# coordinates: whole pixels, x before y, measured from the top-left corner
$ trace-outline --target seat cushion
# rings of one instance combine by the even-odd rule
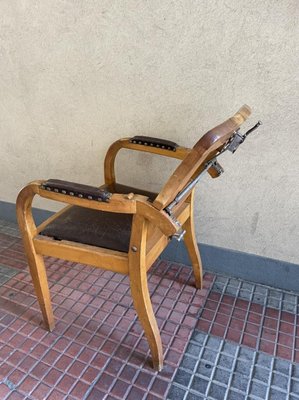
[[[123,252],[128,252],[131,232],[132,220],[133,216],[129,214],[112,213],[89,209],[77,206],[72,206],[49,224],[45,228],[40,234],[46,236],[54,238],[56,240],[66,240],[105,248]],[[116,184],[112,192],[123,193],[128,193],[132,192],[136,194],[142,194],[154,199],[157,194],[118,184]]]
[[[66,240],[105,248],[128,253],[132,222],[132,215],[98,211],[77,206],[73,206],[66,211],[50,223],[46,227],[40,234],[46,236],[51,237],[57,240]]]

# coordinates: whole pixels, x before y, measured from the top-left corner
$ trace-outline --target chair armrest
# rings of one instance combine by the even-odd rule
[[[179,146],[179,145],[172,141],[166,140],[164,139],[145,136],[134,136],[134,137],[130,139],[130,143],[137,144],[142,146],[146,146],[158,148],[169,151],[173,151],[175,152]]]
[[[56,193],[62,193],[62,194],[81,198],[85,198],[89,200],[95,200],[99,201],[108,202],[112,195],[107,189],[103,188],[99,188],[91,186],[62,180],[51,179],[44,182],[41,186],[41,188],[51,192],[52,190]]]
[[[190,153],[191,149],[177,145],[176,143],[167,140],[143,136],[135,136],[131,138],[126,138],[120,139],[113,143],[109,148],[105,157],[104,166],[105,184],[109,185],[113,185],[115,182],[115,159],[120,149],[124,148],[137,151],[147,152],[159,155],[178,159],[182,160]]]

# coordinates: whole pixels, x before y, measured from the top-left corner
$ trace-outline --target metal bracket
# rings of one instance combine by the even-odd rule
[[[228,150],[232,152],[233,153],[236,151],[240,144],[242,144],[245,140],[247,136],[259,127],[262,123],[263,122],[259,121],[243,135],[241,134],[239,130],[237,130],[232,138],[228,144],[225,148],[225,150]]]
[[[182,229],[180,230],[173,235],[172,234],[171,239],[174,239],[179,242],[182,240],[186,232],[187,231]]]
[[[210,168],[214,168],[217,173],[218,176],[220,176],[224,171],[223,167],[219,164],[218,160],[215,158],[210,167]]]
[[[178,241],[178,242],[182,240],[186,232],[186,230],[183,230],[182,227],[181,223],[178,221],[172,213],[171,211],[166,211],[167,213],[173,221],[179,228],[179,230],[170,237],[170,239],[174,239]]]

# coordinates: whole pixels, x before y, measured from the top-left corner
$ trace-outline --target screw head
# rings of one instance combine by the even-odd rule
[[[132,246],[131,249],[133,252],[137,252],[137,247],[136,246]]]

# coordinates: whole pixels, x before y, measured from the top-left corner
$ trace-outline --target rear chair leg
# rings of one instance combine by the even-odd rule
[[[135,215],[133,220],[132,231],[129,255],[129,273],[131,290],[134,306],[148,341],[151,352],[153,362],[153,366],[157,371],[161,371],[163,364],[163,352],[161,339],[157,323],[154,314],[151,302],[147,283],[146,262],[146,237],[147,223],[144,219],[137,215]]]
[[[194,193],[194,189],[191,194],[189,199],[190,205],[190,215],[184,224],[183,228],[187,231],[184,236],[184,241],[191,261],[194,273],[195,281],[196,288],[202,289],[202,264],[200,255],[198,247],[196,240],[194,222],[193,209]]]

